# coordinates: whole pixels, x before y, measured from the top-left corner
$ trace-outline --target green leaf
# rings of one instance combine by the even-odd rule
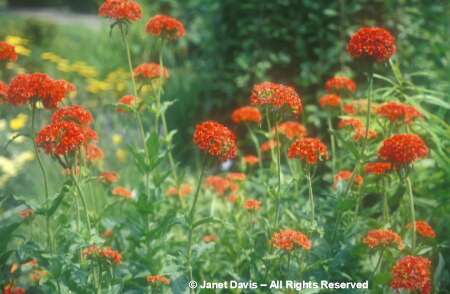
[[[221,223],[223,222],[219,219],[212,217],[207,217],[195,222],[193,226],[193,228],[195,228],[204,224],[217,223]]]

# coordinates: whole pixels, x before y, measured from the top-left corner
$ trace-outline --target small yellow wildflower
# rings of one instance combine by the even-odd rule
[[[121,134],[116,133],[112,135],[112,140],[115,145],[119,145],[122,144],[123,140],[123,138]]]
[[[121,162],[125,162],[127,159],[128,154],[126,150],[122,148],[120,148],[116,150],[116,156],[117,160]]]
[[[26,114],[20,113],[14,118],[10,120],[9,125],[12,130],[19,130],[25,127],[28,120],[28,116]]]

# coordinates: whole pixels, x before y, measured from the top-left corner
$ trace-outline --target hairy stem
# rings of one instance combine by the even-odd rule
[[[416,239],[416,224],[414,202],[414,198],[412,190],[412,186],[411,181],[409,176],[407,176],[405,180],[406,181],[409,199],[410,213],[411,220],[413,232],[412,237],[412,247],[413,251],[415,249]]]
[[[314,223],[315,217],[315,211],[314,196],[312,188],[312,181],[310,168],[309,170],[308,168],[307,177],[309,192],[309,197],[311,212],[311,222]]]
[[[336,173],[336,144],[335,140],[334,131],[331,120],[331,116],[329,113],[327,119],[329,134],[330,132],[330,136],[332,159],[332,171],[333,177]]]

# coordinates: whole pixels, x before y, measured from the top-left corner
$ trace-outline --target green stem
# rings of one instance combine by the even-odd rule
[[[380,254],[378,258],[378,260],[376,264],[376,266],[374,270],[371,275],[371,280],[372,280],[374,276],[375,276],[379,269],[381,265],[385,250],[385,248],[384,246],[381,250]]]
[[[408,192],[410,208],[410,214],[413,232],[412,239],[412,250],[416,249],[415,248],[416,240],[416,224],[414,202],[414,198],[412,190],[412,186],[411,181],[409,176],[407,176],[405,180],[406,180]]]
[[[389,208],[388,200],[387,185],[387,181],[383,176],[383,188],[382,186],[383,192],[383,213],[384,221],[387,225],[390,221]]]
[[[278,183],[277,187],[276,204],[275,225],[276,228],[278,225],[279,219],[281,191],[281,146],[277,146],[276,148],[277,154],[277,167]],[[277,142],[280,142],[278,127],[278,119],[276,119],[275,124],[275,134]]]
[[[87,226],[89,237],[91,233],[91,227],[88,210],[87,204],[83,193],[81,188],[76,177],[74,173],[72,173],[72,178],[74,183],[80,199],[82,204],[85,215],[86,221],[86,223]]]
[[[262,157],[261,153],[260,146],[258,139],[253,130],[248,124],[245,125],[247,126],[251,139],[253,142],[255,146],[257,155],[259,160],[259,166],[261,169],[262,165]]]
[[[49,210],[49,195],[48,180],[47,173],[42,161],[36,141],[36,132],[35,128],[36,112],[36,104],[35,101],[32,105],[32,115],[31,126],[33,138],[33,142],[34,152],[42,175],[44,187],[45,203],[45,208],[46,212],[45,217],[45,222],[47,234],[47,244],[52,254],[54,253],[54,246],[53,237],[50,226],[50,218],[48,208]]]
[[[327,119],[329,133],[330,133],[331,148],[332,158],[332,171],[333,177],[336,173],[336,144],[335,140],[334,131],[331,120],[331,116],[329,113]]]
[[[195,191],[193,202],[188,216],[189,228],[188,234],[187,255],[187,262],[190,281],[193,281],[192,260],[192,241],[194,226],[193,228],[195,217],[195,212],[199,194],[201,187],[208,160],[208,158],[206,154],[205,157],[203,161],[199,178],[197,185],[196,192]],[[191,288],[191,293],[193,293],[193,291]]]
[[[311,219],[312,223],[314,223],[315,217],[315,212],[314,197],[312,187],[311,171],[308,167],[307,176],[309,192],[309,198],[311,210]]]

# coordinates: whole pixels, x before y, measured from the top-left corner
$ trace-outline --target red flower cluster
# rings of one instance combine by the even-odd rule
[[[408,124],[412,123],[414,119],[421,117],[422,115],[416,108],[410,105],[400,103],[396,102],[389,102],[384,104],[377,108],[377,113],[379,116],[387,118],[389,121],[394,122],[399,121],[404,122]]]
[[[43,128],[37,135],[35,140],[37,145],[44,149],[47,154],[58,156],[63,156],[73,152],[75,152],[88,145],[88,143],[97,138],[97,133],[90,128],[84,127],[72,121],[58,121],[60,122],[53,123]]]
[[[401,238],[398,234],[391,230],[379,229],[375,230],[370,230],[367,234],[363,239],[363,243],[372,249],[379,247],[384,247],[392,245],[396,245],[400,250],[404,248],[404,244]]]
[[[98,145],[94,144],[91,143],[86,146],[86,159],[91,162],[98,161],[104,159],[104,151]]]
[[[381,62],[388,60],[391,56],[395,54],[396,50],[396,41],[389,31],[382,28],[374,27],[363,27],[354,34],[351,38],[348,44],[347,49],[350,55],[354,58],[367,57],[376,61]]]
[[[251,155],[247,155],[243,157],[244,162],[248,165],[255,165],[259,163],[259,158],[257,156]]]
[[[21,74],[15,77],[10,83],[7,96],[6,101],[14,105],[21,105],[33,102],[39,99],[41,100],[46,108],[57,108],[59,103],[71,92],[76,90],[74,85],[63,80],[55,80],[46,74],[40,73],[34,73],[32,74]]]
[[[118,186],[112,190],[112,194],[116,196],[128,199],[133,199],[133,192],[126,188],[121,186]]]
[[[346,182],[350,180],[352,176],[352,172],[347,170],[341,170],[343,171],[339,171],[335,176],[335,179],[333,187],[336,189],[340,183],[342,181]],[[357,186],[361,186],[363,184],[364,180],[363,176],[357,175],[354,177],[354,181],[353,184]]]
[[[239,185],[230,180],[226,178],[219,176],[210,176],[206,178],[205,184],[206,186],[211,188],[220,196],[224,196],[227,192],[233,193],[239,190]]]
[[[147,277],[147,282],[152,284],[159,283],[166,285],[170,285],[171,281],[167,278],[165,276],[159,275],[150,275],[148,276]]]
[[[99,15],[102,16],[109,17],[117,21],[136,21],[142,18],[142,11],[140,5],[136,1],[130,0],[106,0],[100,7],[99,11]]]
[[[357,142],[365,138],[366,133],[366,129],[362,121],[358,119],[352,118],[344,118],[340,120],[338,127],[339,128],[353,127],[354,131],[354,133],[353,140],[357,141]],[[378,134],[377,132],[373,130],[369,130],[368,133],[368,139],[372,139],[377,138]]]
[[[139,98],[135,96],[131,95],[126,95],[119,99],[116,111],[122,113],[128,112],[129,108],[134,108],[139,102]]]
[[[341,77],[337,76],[328,80],[325,85],[328,92],[346,96],[346,95],[355,93],[357,88],[357,86],[355,82],[351,79],[346,77]]]
[[[121,253],[109,247],[98,247],[97,245],[93,245],[89,247],[88,247],[83,250],[83,256],[90,259],[98,259],[106,261],[110,263],[120,264],[122,260],[122,258]]]
[[[101,180],[106,183],[114,183],[118,181],[120,177],[118,173],[114,171],[105,171],[107,172],[102,172],[99,177],[100,177]]]
[[[242,122],[254,122],[259,124],[262,120],[262,116],[258,108],[249,106],[244,106],[233,111],[231,118],[234,123],[238,124]]]
[[[276,127],[278,131],[279,132],[285,136],[290,140],[294,139],[295,138],[302,138],[306,136],[307,136],[307,130],[304,125],[298,122],[294,121],[287,121],[282,123]]]
[[[431,238],[435,238],[436,236],[436,234],[432,227],[425,221],[416,221],[415,224],[416,231],[422,236],[424,237]],[[413,224],[411,223],[406,226],[410,229],[413,228]]]
[[[360,113],[362,114],[367,112],[368,107],[368,103],[367,99],[358,99],[360,100],[355,100],[350,103],[348,103],[344,104],[343,109],[344,112],[350,115],[355,115]],[[373,102],[371,104],[371,112],[376,112],[377,110],[378,104]]]
[[[7,96],[8,89],[9,87],[5,82],[1,81],[0,82],[0,106],[4,101],[4,100]]]
[[[222,160],[226,160],[231,159],[236,157],[237,153],[237,139],[235,134],[229,129],[225,126],[217,122],[213,121],[206,121],[196,126],[196,129],[194,133],[194,141],[198,146],[200,150],[208,152],[212,156],[216,157]]]
[[[288,151],[288,157],[292,159],[295,158],[299,158],[307,162],[308,164],[313,165],[317,163],[321,159],[328,159],[328,150],[326,145],[322,143],[320,139],[314,138],[304,138],[296,141],[292,144]]]
[[[260,148],[261,152],[267,152],[273,149],[281,146],[281,145],[278,141],[271,139],[261,144]]]
[[[178,188],[176,187],[171,187],[167,189],[166,194],[168,196],[185,197],[191,194],[193,190],[191,185],[188,183],[182,183]]]
[[[388,161],[397,166],[399,166],[411,164],[417,160],[425,157],[429,155],[429,150],[426,144],[423,139],[419,136],[415,134],[396,134],[389,138],[384,141],[382,146],[378,152],[380,158],[384,160]]]
[[[418,290],[423,294],[427,294],[431,293],[431,262],[428,258],[417,256],[407,256],[397,261],[392,270],[393,278],[391,284],[392,288],[399,290],[400,289],[413,291]]]
[[[156,15],[148,21],[146,28],[147,33],[155,36],[169,39],[173,40],[184,37],[186,33],[185,28],[182,22],[175,18],[169,16],[163,15]]]
[[[246,180],[247,178],[246,174],[245,173],[237,172],[229,172],[226,176],[226,178],[232,181],[238,182],[242,182]]]
[[[292,110],[295,115],[300,115],[303,111],[303,106],[302,101],[300,97],[294,88],[280,84],[269,82],[264,82],[254,86],[250,98],[252,105],[271,105],[276,108],[281,108],[284,106],[288,106]]]
[[[320,98],[319,103],[322,108],[328,107],[335,108],[339,107],[341,103],[341,97],[337,95],[333,94],[327,94],[329,95],[325,95]]]
[[[73,122],[81,126],[86,127],[90,126],[94,120],[93,115],[88,110],[81,106],[77,105],[74,105],[62,108],[61,108],[54,112],[52,116],[52,123],[57,123],[62,121]]]
[[[7,285],[3,287],[2,294],[25,294],[26,292],[25,288],[17,287],[13,284],[7,284]]]
[[[256,211],[262,208],[261,207],[262,202],[258,200],[254,199],[247,199],[244,204],[244,208],[250,211]]]
[[[389,162],[369,162],[371,163],[367,163],[364,168],[366,174],[370,174],[381,175],[390,172],[392,169],[392,164]]]
[[[297,248],[301,247],[306,250],[310,250],[312,246],[312,242],[306,235],[301,232],[290,229],[285,229],[276,233],[272,236],[271,243],[274,247],[282,250],[291,251]]]
[[[169,77],[169,72],[167,68],[165,67],[161,67],[160,64],[154,63],[145,63],[138,66],[134,69],[134,76],[139,77],[141,77],[149,79],[161,78],[168,79]]]
[[[17,54],[14,46],[7,43],[8,42],[0,41],[0,61],[16,61],[17,59]]]

